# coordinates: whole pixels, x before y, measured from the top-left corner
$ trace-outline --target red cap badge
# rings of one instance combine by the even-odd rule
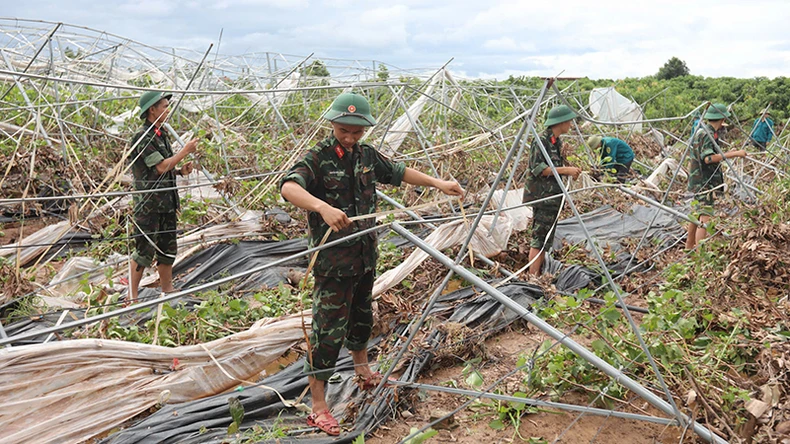
[[[348,112],[353,113],[356,111],[356,107],[353,105],[349,105],[347,109],[348,109]]]

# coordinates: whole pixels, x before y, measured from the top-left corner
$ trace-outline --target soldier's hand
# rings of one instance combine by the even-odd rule
[[[454,181],[441,181],[437,184],[437,188],[447,195],[463,197],[466,191],[461,187],[459,183]]]
[[[569,175],[572,176],[575,180],[580,175],[582,171],[581,168],[575,167],[566,167],[566,170],[567,174],[565,175]]]
[[[190,174],[193,170],[193,162],[189,161],[184,164],[181,168],[181,174],[182,176],[186,176]]]
[[[734,152],[734,156],[737,157],[745,158],[747,156],[747,152],[744,150],[738,150]]]
[[[183,149],[188,153],[192,153],[196,152],[197,148],[198,138],[194,138],[192,139],[186,143]]]
[[[351,221],[345,213],[341,210],[328,205],[326,205],[320,210],[320,214],[325,222],[333,231],[337,232],[345,228],[352,223]]]

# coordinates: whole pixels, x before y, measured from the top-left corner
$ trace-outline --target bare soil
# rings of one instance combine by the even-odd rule
[[[682,429],[639,421],[588,415],[579,417],[577,413],[546,409],[522,417],[519,431],[520,439],[511,423],[503,430],[494,430],[488,425],[495,415],[494,408],[479,406],[472,408],[467,408],[456,414],[449,426],[437,428],[438,434],[429,441],[477,444],[492,443],[530,442],[530,438],[535,438],[532,442],[589,443],[648,444],[679,442]],[[514,369],[520,354],[530,353],[548,337],[538,330],[522,326],[498,335],[486,341],[486,348],[490,358],[480,371],[486,386]],[[413,412],[408,412],[396,421],[392,421],[379,428],[366,442],[370,444],[382,444],[397,443],[409,435],[411,427],[420,428],[432,421],[431,417],[451,412],[465,401],[465,397],[433,391],[415,405]],[[435,369],[421,377],[418,382],[435,385],[445,385],[454,380],[460,388],[464,386],[463,363],[457,365]],[[633,406],[628,406],[619,410],[665,417],[637,397]],[[523,376],[518,374],[504,380],[499,388],[502,393],[513,393],[519,390]],[[567,393],[560,401],[566,403],[587,406],[589,401],[582,393]],[[687,435],[688,442],[693,442],[693,437]]]

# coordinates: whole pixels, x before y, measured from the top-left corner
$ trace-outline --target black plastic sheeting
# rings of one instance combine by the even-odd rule
[[[306,238],[286,241],[247,241],[214,245],[184,260],[174,267],[174,285],[178,288],[188,288],[264,265],[305,250],[307,246]],[[282,282],[287,282],[287,274],[291,269],[306,272],[307,256],[287,262],[279,266],[271,267],[234,281],[237,289],[243,290],[275,287]],[[48,328],[54,326],[64,310],[45,313],[42,317],[24,319],[4,325],[6,333],[9,337]],[[154,309],[146,308],[118,317],[121,325],[143,324],[152,318],[155,313]],[[189,308],[199,304],[200,300],[189,296],[185,296],[169,302],[173,308],[180,304]],[[144,300],[159,297],[161,290],[152,288],[140,288],[138,296]],[[84,318],[85,309],[69,309],[65,322]],[[41,335],[15,344],[42,343],[49,335]],[[55,335],[52,340],[58,340],[59,336]],[[13,308],[10,303],[7,308]]]
[[[174,269],[174,274],[179,274],[176,284],[183,288],[188,288],[242,272],[271,263],[284,257],[307,250],[307,239],[296,239],[284,241],[241,241],[237,243],[224,243],[202,250],[179,263],[178,273]],[[277,266],[271,267],[234,281],[234,285],[237,290],[246,290],[275,287],[280,283],[286,281],[289,270],[306,271],[308,257],[304,256]],[[189,273],[181,275],[185,270]]]
[[[337,363],[337,374],[327,386],[327,399],[337,419],[350,430],[337,439],[307,428],[303,414],[292,408],[286,408],[273,391],[259,387],[253,387],[187,403],[166,406],[150,416],[103,440],[107,444],[160,442],[165,443],[185,443],[228,442],[227,429],[231,422],[227,398],[238,397],[246,411],[240,431],[257,426],[265,430],[276,428],[289,431],[289,436],[278,441],[316,444],[334,442],[349,442],[361,433],[369,433],[394,414],[396,408],[391,396],[382,396],[375,400],[367,399],[370,393],[361,393],[353,382],[354,371],[350,357],[344,349]],[[306,239],[280,242],[245,242],[220,244],[199,253],[180,263],[174,273],[180,286],[189,287],[250,269],[305,249]],[[475,330],[493,334],[519,317],[488,295],[480,295],[476,289],[469,287],[441,296],[431,314],[447,322],[457,322]],[[636,204],[628,214],[623,214],[606,205],[581,216],[596,242],[619,252],[614,263],[606,266],[621,273],[631,256],[618,241],[625,237],[640,238],[657,210]],[[547,256],[543,271],[559,274],[555,284],[560,291],[571,292],[601,281],[600,272],[577,265],[566,266]],[[303,392],[308,382],[302,371],[303,360],[299,360],[278,373],[263,380],[261,384],[275,389],[286,399],[293,400]],[[237,289],[252,289],[275,286],[284,281],[290,269],[303,271],[307,261],[307,257],[251,275],[234,283]],[[421,350],[407,362],[401,381],[415,381],[442,345],[445,335],[440,329],[433,329],[423,341],[430,347]],[[660,212],[648,235],[648,241],[664,245],[683,231],[677,220],[666,212]],[[543,295],[541,288],[529,283],[513,282],[498,289],[527,308]],[[574,217],[558,224],[555,248],[560,247],[562,240],[575,244],[585,243],[584,233]],[[362,417],[354,418],[349,415],[368,403],[370,407]],[[405,325],[394,326],[395,337],[405,333]],[[124,322],[142,322],[152,316],[150,310],[147,318],[131,319]],[[47,324],[54,323],[58,315],[47,316]],[[404,241],[390,238],[399,247],[406,246]],[[31,326],[18,325],[18,331]],[[309,405],[309,394],[302,400]],[[377,349],[374,345],[371,350],[374,355]]]
[[[227,428],[231,422],[227,399],[236,396],[246,409],[241,431],[257,426],[267,430],[277,428],[289,431],[292,435],[277,440],[283,443],[293,442],[317,444],[349,442],[361,433],[369,433],[394,414],[396,406],[391,396],[381,396],[376,400],[367,399],[370,393],[361,393],[353,382],[354,373],[350,356],[344,349],[338,362],[336,374],[327,385],[327,400],[338,420],[347,427],[353,426],[352,430],[336,438],[308,428],[303,414],[292,408],[286,408],[273,391],[256,387],[181,404],[165,406],[154,414],[102,441],[108,444],[127,444],[152,442],[171,443],[215,443],[227,441]],[[514,321],[518,316],[488,295],[480,295],[474,288],[464,288],[440,297],[432,311],[433,315],[450,322],[457,322],[474,329],[492,334]],[[277,390],[286,399],[292,400],[300,395],[307,385],[307,379],[302,372],[303,358],[274,375],[265,379],[260,383]],[[445,334],[435,328],[428,336],[427,342],[434,348],[422,350],[410,360],[400,380],[415,381],[441,345]],[[541,289],[533,284],[516,282],[500,287],[500,291],[527,308],[543,295]],[[371,404],[365,415],[354,420],[344,413],[369,403]],[[403,334],[406,326],[399,324],[396,329],[397,334]],[[309,394],[302,401],[309,404]]]
[[[648,233],[648,239],[657,239],[662,243],[672,239],[673,235],[683,231],[676,217],[665,211],[656,208],[639,205],[634,205],[627,214],[622,213],[607,204],[581,216],[586,228],[600,247],[608,246],[614,250],[619,251],[624,247],[619,242],[625,238],[640,238],[648,227],[653,217],[658,214]],[[556,250],[561,248],[563,239],[570,244],[587,244],[586,238],[577,218],[573,217],[558,222],[553,248]]]
[[[685,229],[681,226],[677,217],[660,209],[635,204],[626,215],[607,205],[581,215],[588,232],[599,247],[609,247],[615,254],[614,260],[605,264],[614,278],[625,273],[627,266],[634,267],[639,263],[620,243],[625,238],[640,239],[648,227],[650,227],[642,247],[656,245],[663,249],[685,233]],[[566,292],[574,292],[591,284],[600,285],[602,281],[602,271],[578,265],[566,266],[547,254],[542,271],[557,275],[555,286],[560,290]],[[553,248],[560,249],[563,241],[570,244],[583,245],[590,248],[581,225],[575,216],[558,222]],[[628,269],[629,273],[645,271],[648,265]]]

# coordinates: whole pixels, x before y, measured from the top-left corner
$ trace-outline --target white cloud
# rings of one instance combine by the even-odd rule
[[[782,0],[725,0],[694,2],[671,0],[655,3],[635,2],[631,0],[565,0],[561,3],[506,0],[441,2],[436,0],[403,0],[392,3],[376,3],[359,0],[169,0],[106,0],[88,12],[81,0],[32,0],[8,3],[3,15],[67,22],[112,33],[157,46],[195,45],[195,50],[204,50],[207,41],[216,41],[220,29],[224,29],[221,51],[231,55],[251,51],[272,51],[304,56],[375,59],[406,68],[438,66],[454,57],[451,69],[461,67],[469,76],[489,76],[517,72],[553,75],[565,69],[566,75],[614,78],[654,74],[669,57],[676,56],[684,60],[695,75],[744,77],[786,75],[790,70],[790,42],[784,22],[790,14],[790,2]]]
[[[247,7],[260,7],[265,8],[270,7],[285,10],[305,9],[308,5],[308,0],[210,0],[210,4],[209,7],[215,9],[226,9],[233,8],[237,9]],[[266,13],[267,11],[261,9],[260,13]]]
[[[532,52],[536,50],[536,46],[530,42],[518,42],[510,37],[504,37],[500,38],[486,40],[481,47],[488,50],[500,52]]]
[[[154,0],[142,0],[138,1],[129,1],[119,6],[119,11],[123,13],[141,17],[152,16],[159,17],[168,15],[175,10],[176,5],[175,2],[166,2]]]

